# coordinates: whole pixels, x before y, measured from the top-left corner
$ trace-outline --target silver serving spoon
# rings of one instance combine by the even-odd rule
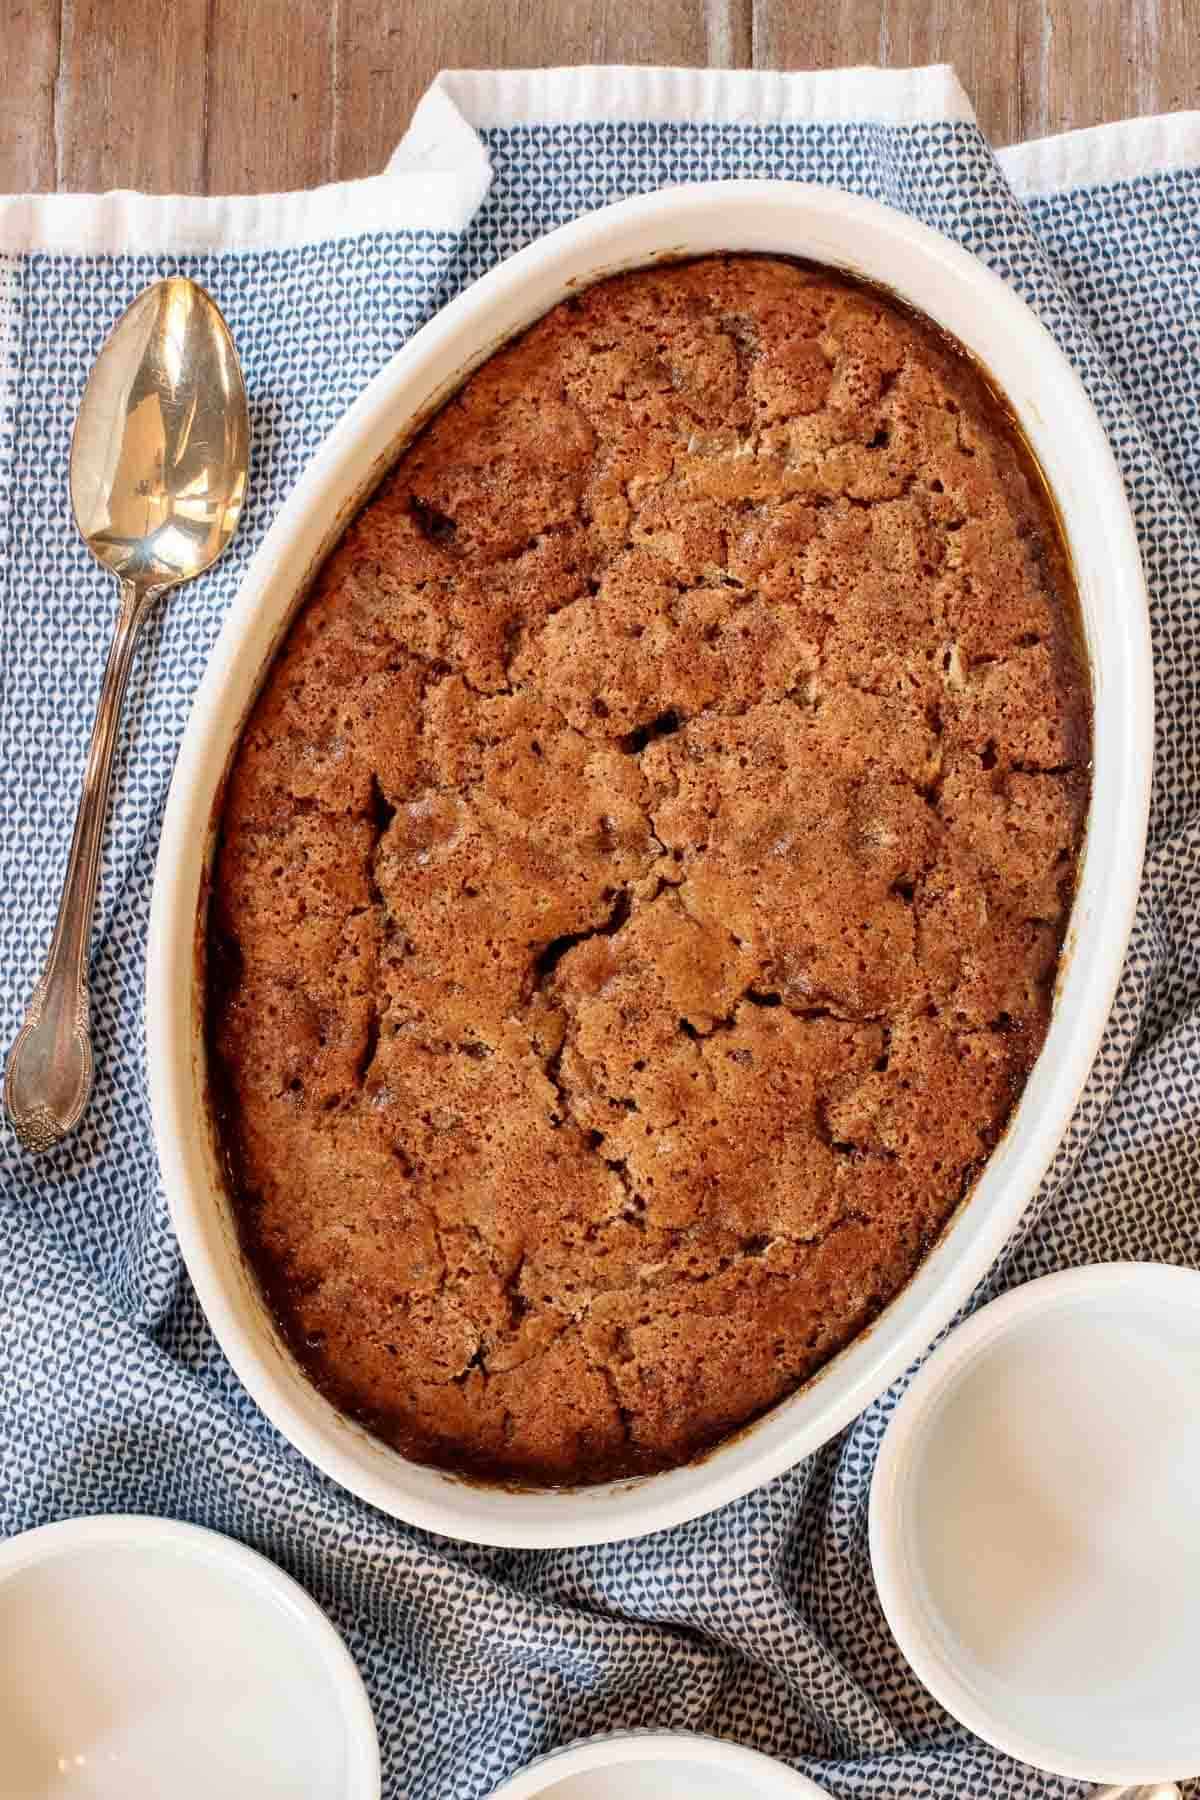
[[[76,524],[91,553],[120,579],[120,609],[100,693],[65,880],[47,961],[8,1059],[4,1084],[5,1109],[23,1145],[45,1151],[75,1129],[87,1105],[93,1081],[87,965],[111,772],[122,704],[139,634],[157,596],[204,571],[221,554],[237,526],[248,481],[249,427],[244,383],[235,348],[221,312],[202,288],[180,276],[148,287],[118,320],[91,372],[76,421],[70,460],[70,493]]]

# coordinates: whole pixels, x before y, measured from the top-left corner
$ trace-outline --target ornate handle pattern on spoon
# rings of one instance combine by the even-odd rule
[[[140,632],[152,601],[161,588],[126,579],[121,582],[120,612],[104,673],[63,889],[47,960],[6,1065],[4,1091],[5,1108],[21,1142],[31,1151],[48,1150],[74,1129],[86,1107],[94,1081],[87,966],[111,776],[123,701]]]

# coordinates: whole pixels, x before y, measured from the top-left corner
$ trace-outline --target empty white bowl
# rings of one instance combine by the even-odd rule
[[[689,1733],[640,1731],[596,1737],[561,1748],[539,1759],[494,1792],[493,1800],[678,1800],[802,1800],[828,1800],[823,1791],[806,1778],[767,1756],[724,1741]]]
[[[378,1800],[380,1781],[377,1741],[369,1703],[354,1662],[331,1624],[298,1585],[261,1556],[213,1532],[150,1517],[88,1517],[46,1526],[0,1544],[0,1786],[7,1800],[215,1800],[249,1795],[264,1800]]]
[[[1070,1778],[1141,1784],[1191,1776],[1200,1764],[1200,1272],[1158,1265],[1112,1264],[1050,1276],[1008,1293],[956,1330],[917,1376],[888,1427],[874,1477],[870,1511],[871,1554],[883,1609],[901,1649],[928,1690],[975,1734],[1017,1758]]]

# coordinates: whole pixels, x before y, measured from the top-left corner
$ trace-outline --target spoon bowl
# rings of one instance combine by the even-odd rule
[[[247,481],[249,426],[244,383],[231,336],[218,308],[204,290],[184,277],[172,277],[154,284],[135,300],[116,323],[89,377],[73,434],[69,489],[76,525],[93,555],[116,575],[161,589],[202,574],[223,551],[238,524]]]
[[[95,558],[121,581],[117,625],[104,673],[64,885],[48,956],[6,1066],[3,1097],[9,1118],[26,1149],[46,1150],[74,1130],[86,1107],[94,1078],[86,971],[112,765],[122,704],[140,632],[154,600],[165,591],[204,572],[226,547],[240,519],[249,472],[249,418],[243,377],[229,329],[216,305],[199,285],[178,275],[155,283],[136,299],[116,323],[87,380],[70,451],[70,494],[77,527]]]

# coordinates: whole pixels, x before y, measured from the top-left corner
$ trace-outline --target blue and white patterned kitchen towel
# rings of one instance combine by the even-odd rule
[[[757,1493],[689,1526],[632,1544],[554,1553],[488,1552],[409,1530],[350,1498],[295,1455],[246,1398],[215,1346],[180,1267],[150,1140],[141,1013],[143,955],[156,839],[173,756],[206,654],[246,562],[311,451],[364,383],[447,295],[546,228],[620,196],[703,177],[790,177],[840,185],[909,211],[969,246],[1034,305],[1083,376],[1117,448],[1136,516],[1152,594],[1160,722],[1150,853],[1133,946],[1102,1054],[1070,1137],[1000,1280],[1010,1283],[1063,1265],[1119,1256],[1200,1262],[1200,436],[1194,427],[1200,382],[1200,115],[1112,127],[993,156],[949,70],[775,76],[586,70],[442,77],[385,177],[312,195],[226,201],[108,198],[0,201],[0,1044],[10,1043],[48,937],[114,595],[71,531],[65,477],[70,426],[88,366],[117,313],[147,280],[178,268],[203,281],[227,313],[244,360],[256,432],[253,497],[235,548],[210,577],[173,598],[138,666],[116,787],[93,956],[100,1084],[87,1121],[69,1146],[35,1162],[0,1132],[0,1533],[97,1510],[149,1511],[202,1522],[254,1544],[301,1580],[342,1630],[367,1680],[381,1735],[388,1800],[481,1800],[503,1776],[557,1742],[615,1727],[693,1727],[784,1757],[840,1796],[1069,1795],[1073,1786],[1016,1765],[972,1740],[924,1694],[888,1636],[871,1584],[866,1539],[868,1475],[895,1393],[874,1404],[839,1440]]]

